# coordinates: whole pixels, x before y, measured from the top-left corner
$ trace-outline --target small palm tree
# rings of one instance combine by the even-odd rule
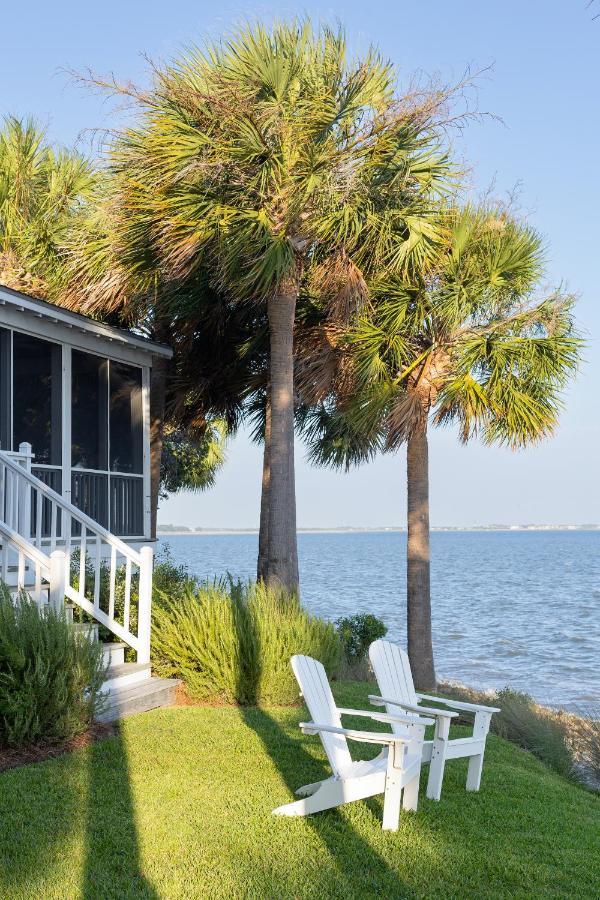
[[[318,406],[305,408],[301,423],[310,443],[314,462],[342,467],[366,461],[379,451],[395,451],[405,443],[407,450],[408,528],[407,563],[407,626],[409,655],[416,682],[421,689],[432,689],[436,682],[431,633],[428,460],[428,425],[456,424],[462,442],[479,435],[486,444],[499,443],[518,449],[553,434],[561,407],[560,393],[577,368],[581,343],[575,331],[572,316],[573,297],[557,291],[541,299],[534,294],[544,271],[540,236],[501,210],[468,208],[446,212],[447,245],[427,277],[414,280],[382,278],[371,286],[379,301],[356,328],[330,341],[330,356],[336,354],[338,373],[327,398]],[[310,351],[305,368],[311,373]]]
[[[445,155],[437,150],[435,123],[442,97],[401,102],[395,94],[395,72],[373,51],[357,62],[348,61],[344,33],[323,28],[316,34],[306,22],[242,29],[235,37],[204,50],[191,49],[180,61],[158,70],[153,91],[133,94],[142,114],[138,123],[120,134],[111,149],[112,168],[120,184],[117,244],[153,250],[164,275],[177,283],[202,266],[209,272],[212,286],[238,302],[252,301],[266,308],[269,332],[270,472],[267,581],[294,589],[298,586],[293,443],[294,435],[293,333],[298,297],[308,271],[329,293],[331,303],[358,305],[366,301],[366,276],[377,267],[397,274],[431,257],[438,239],[431,200],[446,187],[450,172]]]
[[[60,247],[67,231],[93,189],[95,177],[91,164],[78,154],[64,150],[54,150],[46,140],[44,131],[31,120],[24,121],[14,117],[6,117],[0,130],[0,283],[44,297],[50,295],[60,266]]]

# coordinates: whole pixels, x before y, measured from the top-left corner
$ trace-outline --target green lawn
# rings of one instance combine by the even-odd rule
[[[381,832],[381,797],[303,819],[271,817],[272,808],[292,798],[291,789],[329,774],[319,740],[299,733],[297,726],[302,710],[182,707],[139,715],[124,722],[119,736],[64,757],[0,775],[0,898],[107,898],[111,897],[224,898],[512,897],[600,897],[600,799],[559,778],[530,755],[491,735],[480,794],[465,794],[466,762],[456,760],[448,765],[441,804],[421,799],[418,814],[403,814],[398,833]],[[343,705],[365,706],[367,686],[345,684],[336,690]],[[353,750],[373,755],[374,747],[352,744]]]

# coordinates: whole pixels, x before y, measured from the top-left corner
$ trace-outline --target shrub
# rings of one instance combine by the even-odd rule
[[[387,628],[383,621],[371,614],[358,614],[353,616],[339,618],[336,622],[336,627],[343,645],[346,660],[351,665],[358,663],[365,659],[370,645],[374,641],[383,637],[387,634]]]
[[[570,776],[573,768],[573,760],[570,750],[564,725],[553,711],[540,706],[527,694],[506,688],[497,693],[497,702],[502,712],[493,716],[496,731],[501,736],[531,752],[556,771],[565,776]]]
[[[15,746],[60,743],[87,729],[102,702],[101,689],[105,674],[101,647],[75,632],[69,625],[65,617],[52,611],[42,611],[23,593],[14,603],[5,586],[0,584],[0,745]]]
[[[508,688],[492,693],[479,691],[460,685],[453,684],[440,686],[440,693],[465,701],[500,707],[500,712],[493,715],[491,721],[491,731],[531,752],[543,762],[562,775],[573,779],[594,790],[600,790],[600,719],[592,713],[583,717],[561,710],[556,710],[539,705],[527,694]],[[455,721],[472,724],[472,716],[464,716]]]
[[[250,651],[254,659],[253,675],[256,685],[256,702],[260,704],[295,703],[299,698],[298,686],[291,670],[290,659],[293,654],[302,653],[320,660],[331,675],[335,675],[341,655],[340,643],[333,624],[310,614],[302,607],[297,597],[268,590],[263,584],[254,586],[248,593],[247,604],[248,628],[252,638]]]
[[[154,610],[152,636],[152,656],[156,674],[182,677],[190,696],[203,700],[219,700],[244,704],[289,704],[298,698],[298,689],[289,663],[293,653],[305,653],[321,660],[330,674],[334,673],[340,658],[340,644],[333,625],[309,614],[295,597],[269,590],[262,585],[244,585],[230,581],[228,586],[222,582],[201,585],[194,589],[188,588],[182,596],[176,599],[163,595]]]
[[[175,564],[169,547],[167,544],[155,559],[153,574],[153,602],[159,602],[163,595],[180,596],[189,588],[196,588],[198,579],[188,573],[187,566]]]

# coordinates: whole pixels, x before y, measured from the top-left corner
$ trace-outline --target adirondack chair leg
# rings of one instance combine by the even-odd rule
[[[466,790],[471,791],[479,791],[480,786],[484,757],[483,753],[470,757],[468,765],[468,771],[466,785]]]
[[[401,760],[404,753],[404,748],[390,747],[388,751],[388,762],[385,782],[383,816],[382,826],[383,830],[397,831],[398,827],[402,794],[402,783]]]
[[[445,767],[446,755],[446,750],[449,732],[449,719],[438,719],[436,723],[434,736],[433,740],[429,773],[426,795],[428,798],[436,801],[440,800]]]
[[[283,805],[273,810],[273,814],[284,816],[303,816],[337,807],[353,799],[359,799],[347,794],[343,780],[329,779],[323,783],[309,796],[297,801]]]
[[[470,791],[479,791],[484,759],[485,744],[491,721],[491,714],[485,711],[477,711],[475,718],[473,732],[473,738],[481,741],[481,753],[470,757],[469,762],[466,789]]]
[[[295,790],[295,795],[301,797],[306,797],[310,796],[316,792],[322,785],[324,781],[317,782],[305,785]],[[325,779],[326,781],[330,779]]]
[[[412,780],[405,785],[403,793],[402,804],[403,811],[416,811],[418,807],[418,801],[420,781],[420,771]]]

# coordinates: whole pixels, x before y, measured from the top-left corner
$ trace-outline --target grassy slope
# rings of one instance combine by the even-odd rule
[[[398,834],[381,832],[381,797],[306,819],[272,818],[270,809],[292,798],[290,789],[328,774],[318,738],[303,736],[296,730],[301,711],[182,707],[142,715],[125,721],[121,736],[97,743],[91,749],[0,775],[0,897],[9,898],[203,897],[313,898],[422,897],[592,897],[600,895],[600,800],[558,777],[529,755],[495,737],[490,737],[481,793],[465,794],[466,763],[458,760],[448,765],[441,804],[421,799],[418,814],[403,815]],[[343,705],[365,705],[366,685],[339,686],[337,693]],[[353,743],[353,750],[374,751]]]

